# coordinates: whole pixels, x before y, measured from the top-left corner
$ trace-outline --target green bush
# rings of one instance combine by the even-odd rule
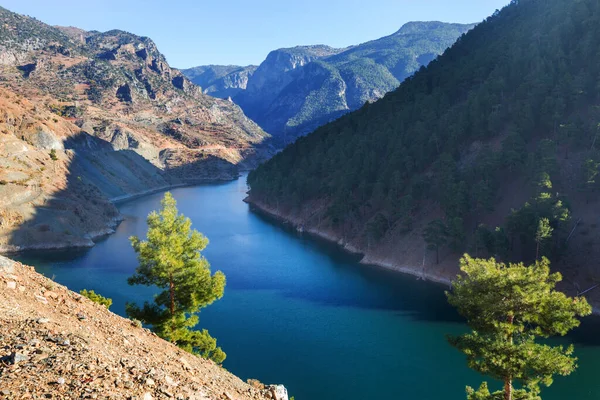
[[[80,294],[85,297],[94,302],[102,305],[109,309],[112,304],[112,299],[108,298],[96,293],[92,290],[88,290],[84,289],[80,291]]]

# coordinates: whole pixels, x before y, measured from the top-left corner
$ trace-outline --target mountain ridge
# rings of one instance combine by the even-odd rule
[[[360,107],[365,103],[376,100],[395,88],[407,77],[423,65],[428,63],[455,41],[458,36],[471,28],[475,24],[451,24],[434,21],[407,23],[393,34],[360,44],[338,49],[325,45],[298,46],[273,50],[250,77],[244,87],[237,87],[237,94],[231,98],[244,109],[246,114],[274,136],[275,141],[281,146],[329,121]],[[181,71],[193,78],[193,73],[188,70]]]
[[[158,188],[236,178],[241,170],[251,168],[270,156],[272,150],[264,142],[269,136],[242,113],[239,107],[228,101],[208,96],[178,71],[171,67],[152,39],[116,29],[106,32],[91,32],[71,27],[52,27],[40,21],[0,8],[0,133],[0,204],[0,252],[16,251],[33,248],[57,248],[93,245],[93,239],[101,234],[110,233],[121,216],[108,199],[134,195]]]

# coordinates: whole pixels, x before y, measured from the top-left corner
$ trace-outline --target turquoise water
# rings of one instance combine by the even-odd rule
[[[267,383],[283,383],[297,400],[434,399],[464,399],[464,385],[478,386],[483,378],[467,368],[463,357],[446,343],[445,334],[462,332],[466,328],[446,302],[442,287],[376,268],[361,266],[352,258],[327,245],[286,230],[250,212],[243,200],[246,190],[245,179],[229,183],[172,190],[181,212],[191,218],[195,227],[211,240],[204,254],[215,269],[221,269],[227,276],[227,285],[224,298],[201,312],[200,326],[208,329],[227,353],[226,368],[244,379],[255,378]],[[161,193],[122,204],[119,209],[127,217],[115,234],[100,242],[90,251],[22,255],[21,260],[36,266],[39,271],[74,290],[93,289],[113,299],[112,311],[123,314],[125,301],[141,302],[152,296],[152,289],[128,286],[125,279],[134,272],[136,261],[128,240],[129,235],[145,235],[145,215],[159,207]],[[577,345],[580,369],[568,378],[559,377],[553,386],[543,392],[545,400],[588,400],[600,398],[600,325],[594,318],[570,337]]]

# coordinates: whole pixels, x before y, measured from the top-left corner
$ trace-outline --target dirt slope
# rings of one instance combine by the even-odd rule
[[[130,321],[119,316],[35,272],[33,268],[16,263],[0,256],[0,399],[51,398],[66,399],[81,398],[116,399],[267,399],[288,400],[283,386],[265,386],[256,382],[251,386],[215,364],[185,352],[156,336],[146,329],[133,326]]]

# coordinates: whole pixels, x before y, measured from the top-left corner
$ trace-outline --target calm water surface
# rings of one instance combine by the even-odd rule
[[[204,253],[214,270],[221,269],[227,276],[227,285],[224,298],[201,312],[200,326],[208,329],[227,353],[226,368],[244,379],[255,378],[267,383],[283,383],[297,400],[432,399],[465,399],[464,385],[478,386],[483,378],[467,368],[463,357],[446,343],[445,334],[462,332],[465,328],[455,313],[446,303],[442,287],[383,270],[358,265],[355,260],[331,247],[297,235],[271,223],[252,213],[242,201],[246,191],[245,178],[235,182],[172,190],[181,212],[192,219],[194,227],[210,238],[210,244]],[[128,240],[129,235],[144,236],[146,229],[145,218],[149,212],[159,208],[162,193],[122,204],[119,209],[127,217],[115,234],[100,242],[90,251],[22,255],[21,260],[35,265],[38,271],[77,291],[83,288],[92,289],[113,299],[112,311],[123,315],[126,300],[140,302],[152,296],[152,289],[127,286],[126,279],[136,268],[136,259]],[[558,377],[554,385],[543,392],[543,400],[600,399],[600,324],[592,319],[572,335],[580,359],[578,372],[566,378]]]

